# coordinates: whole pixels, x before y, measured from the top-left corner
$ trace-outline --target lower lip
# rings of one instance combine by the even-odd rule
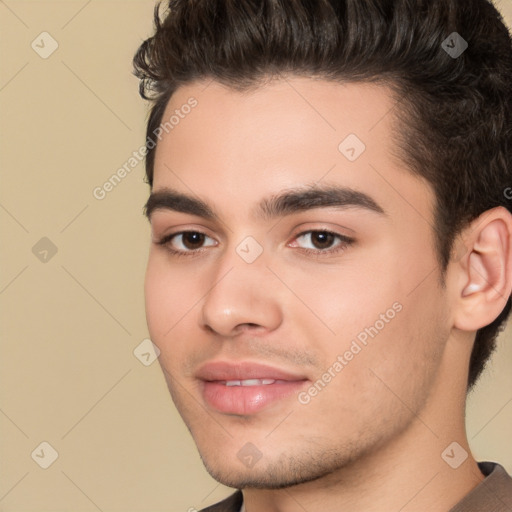
[[[221,412],[231,414],[246,415],[256,413],[272,403],[284,399],[297,392],[305,386],[306,380],[299,381],[282,381],[267,385],[245,386],[227,386],[223,383],[212,381],[203,381],[202,395],[205,400],[211,407]]]

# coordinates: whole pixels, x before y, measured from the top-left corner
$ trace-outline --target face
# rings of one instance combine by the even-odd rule
[[[215,83],[197,82],[180,88],[172,97],[162,120],[168,120],[176,111],[187,112],[159,141],[156,153],[153,188],[149,208],[152,236],[145,286],[147,320],[151,338],[161,351],[159,359],[173,399],[193,437],[209,473],[220,482],[233,487],[279,487],[314,480],[360,460],[403,433],[422,410],[436,384],[436,377],[449,331],[447,299],[440,285],[433,230],[433,192],[392,157],[393,98],[386,87],[368,84],[339,84],[292,76],[242,94]]]

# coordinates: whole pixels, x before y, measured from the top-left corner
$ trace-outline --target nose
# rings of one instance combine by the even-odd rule
[[[271,331],[279,327],[282,321],[282,315],[281,302],[278,295],[276,278],[266,265],[263,255],[250,264],[245,261],[233,249],[229,255],[224,255],[223,259],[212,276],[207,293],[202,304],[200,319],[201,327],[225,337],[234,336],[242,331],[248,330],[257,331]]]

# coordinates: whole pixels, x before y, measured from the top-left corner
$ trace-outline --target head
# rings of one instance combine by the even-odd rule
[[[147,204],[154,235],[146,281],[146,307],[151,338],[161,351],[160,359],[172,395],[211,474],[229,485],[288,485],[321,476],[378,448],[408,428],[439,387],[453,377],[455,388],[471,389],[495,346],[495,339],[511,308],[508,234],[512,159],[512,50],[510,36],[496,8],[487,0],[321,0],[317,2],[221,0],[191,1],[171,0],[163,22],[155,8],[155,34],[141,45],[134,59],[136,74],[141,80],[141,94],[153,102],[147,128],[146,178],[154,194]],[[254,394],[254,410],[242,411],[228,405],[220,412],[205,397],[204,381],[216,381],[216,370],[205,370],[205,363],[222,360],[264,362],[288,371],[297,381],[289,387],[297,400],[257,405],[263,395]],[[266,460],[258,477],[215,459],[228,445],[242,461],[245,450]],[[339,250],[318,257],[319,241]],[[415,413],[393,398],[390,390],[398,390]],[[336,425],[344,432],[331,443],[325,441]],[[169,252],[169,248],[197,252],[184,257]],[[312,418],[321,423],[314,431],[307,430]],[[323,453],[322,463],[310,464],[317,453]],[[301,253],[308,236],[313,249]],[[177,236],[180,227],[195,234]],[[382,418],[379,426],[371,426],[373,417]],[[301,235],[308,229],[318,236]]]

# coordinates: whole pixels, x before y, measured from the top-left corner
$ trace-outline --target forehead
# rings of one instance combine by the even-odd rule
[[[174,116],[173,128],[165,131],[156,148],[153,188],[170,187],[205,197],[229,198],[231,204],[248,209],[256,199],[299,185],[309,185],[326,180],[357,190],[373,193],[380,204],[392,201],[394,207],[411,210],[419,189],[423,197],[423,217],[431,217],[432,200],[430,187],[423,181],[412,175],[396,157],[396,146],[392,134],[397,127],[395,113],[397,100],[386,86],[368,83],[339,83],[303,77],[285,77],[242,93],[213,81],[196,82],[179,88],[171,98],[163,116],[162,123]]]
[[[193,132],[216,143],[222,142],[224,153],[230,142],[234,145],[242,143],[254,145],[262,143],[269,149],[277,145],[282,147],[288,142],[305,141],[312,138],[317,143],[319,136],[337,149],[338,142],[350,134],[354,134],[365,144],[378,140],[382,143],[387,142],[394,119],[393,109],[397,102],[390,89],[384,86],[365,82],[343,83],[293,76],[274,80],[268,84],[253,87],[246,91],[237,91],[214,81],[200,81],[180,87],[171,98],[163,116],[162,123],[173,118],[172,137],[163,136],[166,140],[160,147],[173,142],[177,145]],[[195,99],[196,105],[192,110],[186,105]],[[262,148],[258,146],[258,154],[262,154]],[[176,114],[181,114],[179,120]]]

